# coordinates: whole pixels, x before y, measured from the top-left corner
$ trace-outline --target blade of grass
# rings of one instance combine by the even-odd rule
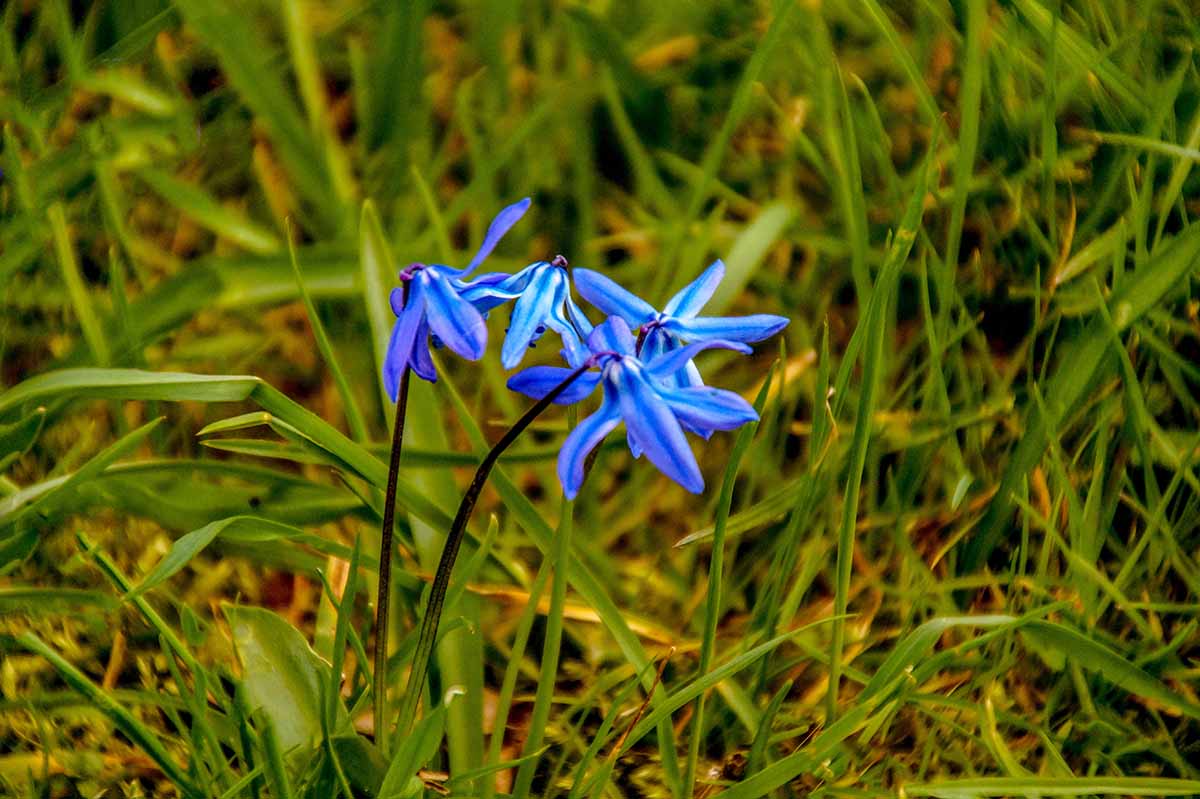
[[[905,795],[937,797],[941,799],[972,799],[976,797],[1007,796],[1077,796],[1114,794],[1128,796],[1190,796],[1200,793],[1200,781],[1181,779],[1150,777],[1084,777],[1062,778],[1032,776],[1028,777],[979,777],[904,785]]]
[[[111,354],[104,331],[104,326],[95,308],[79,267],[62,203],[56,201],[50,205],[47,212],[55,249],[61,272],[82,330],[95,363],[101,366],[106,365],[111,361]]]
[[[386,466],[381,460],[309,411],[258,378],[249,376],[214,376],[164,372],[159,373],[130,369],[68,369],[48,373],[29,379],[0,395],[0,414],[34,400],[63,395],[79,398],[142,399],[146,400],[220,402],[251,400],[286,423],[312,444],[330,453],[374,487],[381,488],[386,485]],[[424,492],[402,478],[399,482],[398,498],[407,510],[433,526],[449,527],[450,515]]]
[[[15,641],[29,651],[40,656],[50,663],[72,689],[87,697],[91,704],[108,716],[116,727],[147,754],[168,779],[177,786],[184,795],[198,799],[207,795],[199,787],[193,784],[183,769],[166,750],[156,733],[148,728],[122,705],[32,632],[26,631],[16,635]]]
[[[1170,215],[1171,208],[1180,196],[1185,182],[1191,170],[1193,159],[1181,157],[1173,167],[1167,187],[1160,195],[1158,207],[1158,219],[1155,230],[1152,246],[1156,248],[1161,240]],[[1193,117],[1184,147],[1188,151],[1196,152],[1200,150],[1200,112],[1196,112]]]
[[[1111,357],[1111,339],[1105,332],[1105,321],[1098,318],[1093,320],[1071,344],[1046,388],[1047,410],[1043,413],[1033,406],[1027,411],[1024,432],[1006,465],[997,492],[980,522],[976,533],[966,541],[959,571],[965,574],[982,565],[990,556],[1010,523],[1014,506],[1013,495],[1044,454],[1046,438],[1088,397],[1091,390],[1105,375],[1110,374],[1116,365]],[[1194,271],[1200,259],[1200,224],[1193,223],[1156,251],[1146,266],[1128,276],[1109,301],[1111,321],[1120,333],[1149,311],[1171,290]]]
[[[844,492],[836,558],[834,616],[841,620],[847,611],[859,498],[875,408],[875,398],[885,365],[883,346],[887,308],[894,300],[901,272],[917,236],[936,147],[931,146],[900,225],[894,237],[885,263],[880,272],[859,328],[866,332],[862,353],[862,384],[851,446],[847,484]],[[826,718],[829,723],[836,717],[845,637],[845,620],[835,621],[831,638],[829,690],[826,705]]]
[[[369,436],[365,420],[337,358],[315,306],[304,282],[297,258],[289,223],[288,236],[288,244],[290,260],[300,295],[304,303],[318,347],[329,369],[342,401],[348,425],[353,438],[360,442],[366,442]]]
[[[445,734],[448,709],[453,706],[453,699],[458,696],[461,690],[451,688],[446,701],[438,705],[424,718],[419,721],[411,732],[398,746],[389,765],[378,794],[381,799],[398,799],[423,793],[418,783],[417,771],[434,756]]]
[[[710,669],[715,647],[718,622],[722,612],[725,546],[725,528],[732,506],[734,488],[742,461],[759,428],[757,420],[739,430],[728,461],[717,502],[711,556],[709,565],[704,620],[697,672],[698,677],[703,677]],[[702,741],[705,737],[704,719],[706,694],[701,693],[696,701],[683,779],[684,797],[695,794],[696,771]],[[769,392],[780,365],[778,361],[768,371],[754,403],[755,410],[761,420]]]
[[[331,127],[320,65],[317,58],[309,24],[310,16],[303,0],[284,0],[282,5],[288,48],[302,99],[314,135],[321,144],[325,154],[326,165],[338,200],[345,204],[352,199],[354,191],[353,179],[347,153]]]
[[[45,507],[56,499],[87,483],[115,462],[138,447],[158,424],[164,420],[162,416],[133,431],[107,447],[91,459],[68,478],[56,484],[49,490],[30,497],[26,491],[18,492],[0,501],[0,527],[16,525],[36,512],[44,512]]]
[[[257,713],[255,717],[256,725],[260,727],[260,739],[264,752],[264,772],[267,782],[271,789],[271,796],[280,799],[293,799],[294,795],[284,759],[284,752],[271,717],[264,713]]]
[[[811,34],[828,70],[821,75],[820,95],[824,121],[825,149],[829,156],[835,181],[833,189],[840,211],[844,234],[850,246],[850,269],[859,306],[864,307],[872,295],[872,285],[867,261],[869,246],[865,200],[857,133],[840,65],[823,17],[816,16],[811,27]]]
[[[222,0],[179,0],[176,5],[184,19],[202,41],[215,52],[223,71],[242,99],[264,125],[302,195],[321,213],[325,228],[332,230],[339,225],[340,209],[331,201],[338,196],[323,165],[325,160],[315,139],[305,123],[273,58],[273,49],[264,42],[253,24],[254,16],[229,6]]]
[[[545,558],[528,590],[528,599],[517,626],[497,701],[496,710],[486,763],[491,767],[499,763],[505,741],[512,702],[517,680],[520,675],[520,668],[536,616],[541,596],[552,571],[550,558]],[[497,789],[494,781],[486,781],[481,788],[482,799],[492,799]],[[531,752],[530,758],[538,753]]]
[[[866,13],[882,34],[900,65],[916,95],[918,104],[929,125],[933,128],[944,127],[941,112],[916,62],[901,39],[899,33],[878,0],[863,0],[862,6]]]
[[[796,209],[787,203],[775,203],[766,206],[737,237],[724,260],[726,265],[726,275],[706,306],[706,313],[720,314],[728,310],[736,298],[741,295],[754,273],[760,266],[773,245],[783,236],[796,218]]]
[[[793,680],[787,680],[772,697],[760,721],[760,725],[754,736],[747,759],[747,773],[753,774],[762,769],[769,755],[771,731],[774,721],[793,685]]]
[[[370,84],[359,89],[368,95],[370,114],[364,136],[369,148],[387,159],[380,169],[378,179],[382,181],[399,180],[404,176],[409,154],[410,140],[416,131],[422,130],[424,118],[424,100],[421,87],[424,83],[424,41],[422,35],[424,19],[430,10],[431,0],[419,0],[403,7],[390,7],[378,35],[367,52],[375,57],[370,64]]]
[[[652,296],[666,296],[672,281],[680,285],[694,273],[687,267],[678,268],[677,260],[679,252],[690,232],[690,227],[700,213],[735,132],[749,111],[755,88],[790,23],[793,12],[800,4],[794,0],[775,0],[772,7],[772,19],[765,33],[757,43],[738,83],[728,110],[724,115],[721,127],[706,149],[701,164],[701,177],[695,183],[681,219],[677,223],[662,263],[668,267],[658,270]]]
[[[1059,624],[1042,620],[1030,620],[1020,626],[1021,633],[1045,647],[1054,649],[1073,659],[1086,669],[1098,673],[1107,680],[1133,694],[1170,708],[1192,719],[1200,719],[1200,705],[1175,692],[1112,649],[1088,636]]]
[[[574,502],[563,498],[560,505],[561,514],[552,557],[553,579],[541,658],[539,679],[529,723],[529,733],[522,751],[524,757],[541,748],[550,714],[557,679],[563,628],[563,609],[565,604],[568,579],[567,566],[571,557],[570,541],[573,527]],[[515,799],[527,799],[538,763],[537,757],[523,763],[519,768],[511,795]]]
[[[27,452],[41,433],[46,417],[46,409],[39,407],[21,419],[8,425],[0,425],[0,471]]]
[[[381,375],[393,316],[387,304],[388,290],[396,274],[395,264],[378,216],[374,203],[368,200],[363,204],[359,227],[361,286],[361,292],[370,328],[376,375]],[[393,406],[380,378],[378,384],[383,408],[389,409]]]
[[[698,677],[666,696],[660,695],[660,699],[627,735],[623,741],[620,754],[628,751],[663,720],[724,680],[756,663],[759,659],[790,640],[819,626],[836,621],[836,617],[828,617],[783,633],[734,657],[703,675]]]
[[[641,684],[637,676],[629,680],[613,700],[600,725],[596,730],[588,747],[584,752],[575,768],[575,776],[567,799],[576,799],[582,791],[587,773],[600,751],[608,742],[612,735],[617,718],[624,704]]]
[[[358,584],[361,555],[361,534],[355,537],[355,543],[348,566],[348,574],[341,599],[337,606],[337,620],[335,626],[329,682],[325,689],[327,700],[324,710],[325,714],[324,729],[326,746],[332,749],[328,732],[335,726],[337,718],[338,698],[341,694],[341,685],[343,677],[343,666],[348,636],[351,631],[354,605],[358,592]],[[335,598],[331,593],[328,600],[332,603]]]
[[[959,261],[959,252],[970,180],[973,174],[979,137],[983,76],[986,56],[985,25],[987,21],[987,5],[985,0],[970,0],[966,5],[966,32],[963,48],[965,59],[962,88],[959,98],[959,133],[955,164],[951,212],[941,278],[938,282],[939,334],[944,338],[948,329],[954,279]]]
[[[1060,19],[1056,19],[1040,0],[1015,0],[1014,5],[1031,26],[1044,36],[1057,31],[1056,50],[1073,68],[1096,76],[1099,80],[1120,102],[1140,115],[1147,113],[1149,107],[1141,87],[1087,40],[1088,39]]]
[[[148,168],[137,171],[137,176],[171,205],[203,227],[252,253],[268,256],[281,250],[281,242],[269,231],[222,205],[202,188],[155,169]]]
[[[33,615],[39,615],[51,613],[65,613],[77,608],[94,608],[109,610],[117,607],[117,601],[107,594],[96,591],[56,587],[50,588],[34,586],[9,585],[0,588],[0,613],[25,613]]]

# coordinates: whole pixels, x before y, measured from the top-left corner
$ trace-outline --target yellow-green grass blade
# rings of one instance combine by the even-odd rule
[[[1014,493],[1043,456],[1047,437],[1053,435],[1101,379],[1116,369],[1104,320],[1097,318],[1090,323],[1070,345],[1044,392],[1047,401],[1045,413],[1034,407],[1027,410],[1024,432],[1008,460],[997,491],[975,533],[966,541],[959,572],[969,572],[984,564],[998,545],[1012,518]],[[1171,291],[1200,267],[1200,224],[1193,223],[1160,248],[1146,265],[1128,277],[1108,302],[1110,318],[1118,331],[1123,331],[1151,310]]]
[[[1025,796],[1078,796],[1101,795],[1144,796],[1193,796],[1200,793],[1200,780],[1153,777],[1082,777],[1064,778],[1030,776],[1026,777],[982,777],[947,780],[905,785],[903,789],[907,796],[927,796],[939,799],[975,799],[979,797]]]
[[[163,745],[158,734],[147,727],[134,715],[82,672],[32,632],[26,631],[16,636],[16,642],[24,648],[48,661],[71,688],[88,698],[92,705],[109,717],[117,728],[144,751],[147,755],[180,790],[186,796],[195,799],[206,796],[205,792],[195,785]]]

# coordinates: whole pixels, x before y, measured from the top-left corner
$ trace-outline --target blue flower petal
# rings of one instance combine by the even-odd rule
[[[583,419],[567,437],[564,442],[558,458],[558,474],[566,499],[575,499],[584,480],[584,468],[588,454],[616,427],[620,420],[616,404],[607,397],[600,408],[594,413]]]
[[[410,368],[420,377],[432,383],[437,381],[437,373],[429,349],[430,326],[427,320],[423,320],[417,332],[410,361]]]
[[[545,322],[548,327],[559,335],[562,346],[560,353],[566,362],[574,367],[580,366],[589,357],[590,353],[579,338],[573,326],[563,321],[560,314],[554,314]]]
[[[397,318],[392,330],[384,357],[383,376],[385,390],[394,403],[397,399],[400,376],[410,364],[415,344],[424,342],[418,342],[417,337],[423,323],[425,314],[423,289],[419,281],[414,280],[410,285],[410,291],[408,301]]]
[[[674,295],[664,308],[664,315],[685,318],[695,317],[713,294],[725,275],[725,264],[718,258],[697,278]]]
[[[632,429],[627,426],[626,433],[627,444],[631,452],[632,456],[636,459],[640,459],[644,453],[644,449],[638,441],[635,434]]]
[[[669,477],[692,493],[699,493],[703,490],[704,482],[697,463],[678,421],[665,402],[659,396],[638,367],[627,362],[611,370],[610,380],[614,382],[621,415],[636,442],[644,451],[648,459]]]
[[[580,338],[576,324],[569,319],[567,315],[575,316],[571,308],[574,304],[570,296],[570,290],[569,283],[562,277],[564,302],[555,304],[545,324],[559,335],[563,345],[561,353],[566,361],[573,367],[579,367],[586,359],[591,354]],[[563,312],[563,304],[567,305],[567,314]],[[590,322],[587,327],[588,334],[591,330]]]
[[[475,287],[489,287],[509,281],[514,275],[504,272],[492,272],[476,276],[468,281],[457,278],[451,278],[451,283],[461,294],[468,289]]]
[[[647,363],[645,368],[647,372],[658,378],[662,379],[670,377],[681,370],[686,369],[687,365],[695,355],[704,350],[714,348],[728,349],[748,354],[751,350],[748,345],[739,342],[720,340],[708,340],[694,343],[668,351]]]
[[[638,326],[654,318],[657,314],[656,310],[648,303],[625,289],[609,278],[597,272],[588,269],[576,268],[572,272],[576,288],[582,297],[607,315],[623,317],[631,326]]]
[[[678,339],[661,326],[654,326],[645,337],[639,348],[638,357],[644,363],[648,363],[669,352],[685,346]],[[682,369],[669,376],[659,378],[669,385],[677,387],[695,386],[704,385],[699,372],[693,361],[689,360]]]
[[[585,340],[593,332],[594,327],[588,318],[576,303],[568,290],[566,298],[566,306],[568,319],[574,326],[581,337]]]
[[[556,304],[560,304],[565,283],[558,274],[559,269],[546,262],[530,281],[528,286],[513,306],[509,328],[501,351],[501,362],[505,369],[515,368],[523,358],[529,347],[539,334],[536,329],[545,324]]]
[[[544,397],[570,375],[575,370],[561,367],[543,366],[534,366],[523,370],[510,377],[506,384],[509,389],[536,399]],[[593,392],[600,379],[600,372],[590,371],[582,374],[554,401],[558,404],[572,404],[585,398]]]
[[[681,386],[690,387],[700,387],[705,385],[698,369],[693,361],[689,361],[682,373],[677,372],[676,375]]]
[[[481,313],[488,313],[507,302],[518,298],[522,295],[518,292],[506,292],[496,288],[486,287],[480,290],[472,292],[468,295],[463,295],[465,299]]]
[[[756,420],[758,416],[751,404],[735,392],[705,386],[672,389],[659,388],[658,393],[681,423],[702,434],[716,430],[731,430]]]
[[[463,275],[468,274],[487,258],[510,228],[517,223],[530,207],[531,199],[527,197],[502,209],[491,222],[479,249],[466,268],[457,273]]]
[[[636,343],[633,337],[628,324],[619,316],[611,316],[603,322],[595,327],[587,339],[587,346],[592,353],[610,352],[630,356],[634,355]]]
[[[694,341],[707,338],[750,343],[761,341],[773,335],[786,327],[790,320],[781,316],[765,314],[756,314],[742,317],[700,317],[684,319],[673,317],[664,321],[664,327],[674,334],[685,340]]]
[[[392,289],[389,295],[389,303],[394,314],[398,317],[403,313],[405,305],[404,292],[404,288],[397,287]]]
[[[682,345],[667,332],[660,326],[656,325],[649,328],[639,342],[637,354],[638,358],[644,362],[650,362],[670,349],[674,349]]]
[[[460,295],[482,313],[486,313],[504,303],[520,296],[521,289],[511,285],[511,280],[514,276],[507,273],[490,273],[478,277],[468,283],[457,279],[451,279],[451,284]]]
[[[507,277],[500,285],[506,290],[514,291],[518,293],[524,291],[533,278],[541,269],[546,262],[544,261],[536,261],[527,265],[521,269]]]
[[[470,303],[458,295],[447,277],[431,269],[425,269],[412,282],[413,287],[423,281],[427,292],[427,314],[432,331],[446,346],[459,355],[469,360],[478,360],[486,350],[487,330],[483,317]]]
[[[398,318],[392,329],[383,362],[382,375],[385,391],[392,401],[396,402],[398,398],[399,380],[408,363],[408,354],[404,351],[403,330],[402,319]],[[408,352],[411,352],[411,339],[408,343]]]
[[[662,327],[657,325],[650,328],[646,335],[641,339],[638,349],[638,358],[644,363],[649,363],[668,352],[683,346],[681,342]],[[683,386],[688,384],[688,374],[681,369],[674,377],[665,379],[673,385]]]

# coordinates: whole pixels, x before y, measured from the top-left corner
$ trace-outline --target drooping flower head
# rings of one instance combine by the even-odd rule
[[[558,254],[550,261],[538,261],[497,283],[474,285],[464,296],[483,312],[512,299],[516,300],[511,313],[510,323],[501,353],[502,364],[505,369],[512,369],[519,365],[525,354],[549,328],[559,335],[568,361],[576,363],[589,355],[580,338],[591,332],[591,324],[572,298],[567,258]]]
[[[709,434],[716,430],[729,430],[758,418],[754,410],[742,397],[730,391],[704,386],[678,386],[672,379],[701,350],[718,347],[748,353],[750,349],[745,343],[711,338],[667,351],[647,360],[637,355],[636,343],[627,323],[619,316],[613,316],[593,329],[585,341],[590,354],[583,363],[596,368],[581,375],[555,401],[568,405],[588,397],[600,383],[605,394],[599,409],[581,421],[564,442],[558,458],[558,475],[567,499],[575,498],[582,484],[586,457],[623,420],[628,444],[635,458],[643,454],[665,474],[694,494],[702,491],[705,483],[683,430]],[[574,371],[563,367],[536,366],[517,373],[508,382],[508,387],[533,398],[542,398]]]
[[[491,222],[479,250],[466,267],[458,269],[438,264],[412,263],[400,272],[399,278],[406,287],[393,289],[390,296],[391,307],[397,317],[386,351],[383,368],[385,389],[394,402],[397,398],[400,376],[409,368],[423,379],[433,382],[437,377],[429,349],[430,334],[460,356],[470,360],[477,360],[484,354],[487,341],[487,331],[483,314],[466,296],[472,288],[498,284],[509,275],[485,275],[470,283],[464,279],[484,261],[511,227],[525,214],[531,202],[528,197],[502,210]]]
[[[712,296],[725,274],[725,264],[718,258],[702,274],[672,297],[661,312],[611,279],[595,271],[580,268],[573,271],[575,284],[581,296],[604,313],[624,319],[631,328],[640,328],[638,352],[645,360],[676,349],[687,343],[714,340],[752,343],[764,340],[783,329],[790,321],[784,316],[759,314],[737,317],[700,317],[699,313]],[[695,366],[689,359],[673,378],[677,385],[704,385]]]

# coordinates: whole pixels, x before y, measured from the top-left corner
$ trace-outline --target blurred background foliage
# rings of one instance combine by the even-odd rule
[[[560,252],[659,303],[720,256],[730,273],[710,309],[789,315],[784,342],[743,363],[711,353],[702,364],[714,382],[754,398],[778,356],[762,420],[735,477],[732,510],[717,500],[733,435],[698,446],[710,490],[696,499],[609,446],[574,512],[572,588],[552,601],[553,537],[561,511],[552,465],[564,418],[551,416],[504,465],[508,489],[484,497],[499,527],[477,531],[469,584],[452,617],[434,686],[464,685],[428,779],[464,796],[491,789],[552,797],[595,782],[607,796],[678,796],[695,770],[701,795],[915,795],[1102,794],[1101,778],[1128,778],[1117,793],[1169,793],[1155,778],[1199,778],[1200,559],[1200,341],[1196,161],[1200,159],[1199,17],[1187,0],[1003,0],[679,2],[188,0],[9,0],[0,11],[0,381],[0,652],[0,788],[18,796],[171,795],[162,767],[103,704],[117,699],[197,777],[223,770],[198,736],[164,631],[127,598],[114,569],[142,580],[182,534],[239,517],[143,600],[224,685],[242,681],[223,600],[269,607],[298,627],[328,661],[334,642],[350,547],[376,539],[379,480],[367,453],[383,455],[389,410],[379,390],[378,360],[395,268],[410,261],[464,262],[497,209],[528,194],[534,206],[489,264],[508,271]],[[522,410],[492,355],[475,365],[442,360],[449,379],[414,397],[396,640],[404,639],[450,509],[482,445]],[[849,607],[830,690],[831,624],[804,629],[715,688],[700,723],[688,703],[654,733],[621,742],[660,661],[667,692],[694,684],[706,617],[719,620],[715,662],[728,663],[779,632],[800,628]],[[122,368],[251,377],[204,383],[121,384]],[[723,594],[706,610],[714,517],[726,538]],[[371,569],[362,593],[342,606],[369,645]],[[27,644],[31,633],[75,667],[96,695]],[[368,684],[353,650],[340,688],[353,701]],[[302,300],[287,243],[291,240],[315,318]],[[983,626],[955,620],[961,613],[1008,614]],[[529,754],[497,777],[473,769]]]

